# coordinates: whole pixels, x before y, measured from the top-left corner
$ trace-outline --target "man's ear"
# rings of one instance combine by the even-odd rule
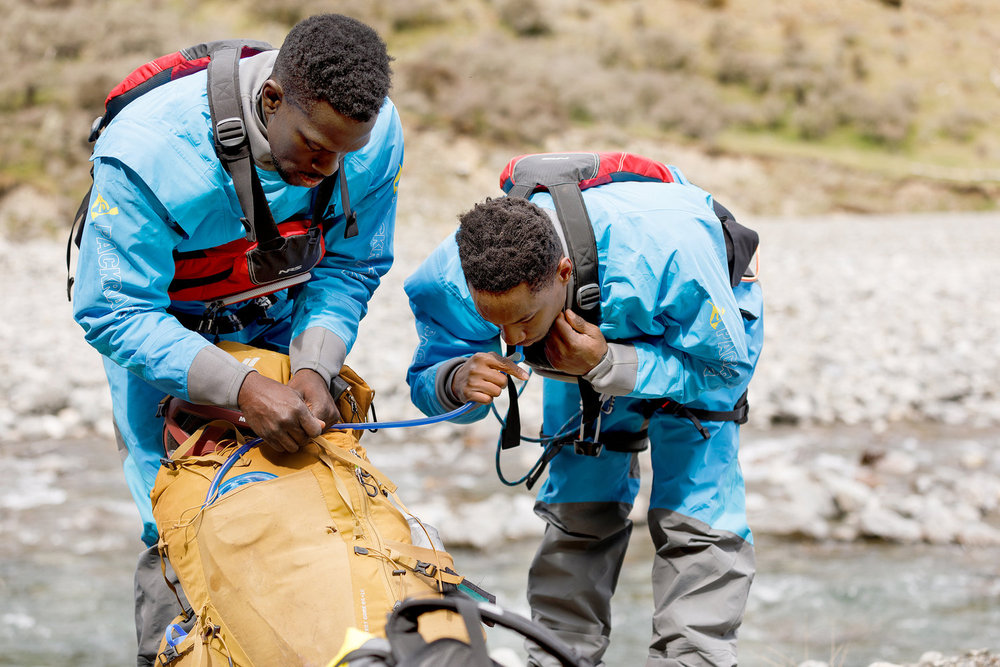
[[[266,117],[276,112],[283,102],[283,90],[280,84],[273,79],[269,79],[262,85],[261,96],[262,109]]]
[[[563,256],[560,260],[557,266],[557,278],[564,284],[568,284],[572,277],[573,262],[568,257]]]

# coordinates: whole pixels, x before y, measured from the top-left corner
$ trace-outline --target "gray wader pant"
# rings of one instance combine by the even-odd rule
[[[649,529],[656,551],[652,571],[654,606],[651,641],[645,667],[728,667],[736,664],[736,640],[755,570],[753,545],[731,532],[711,530],[707,524],[665,509],[651,509],[648,515]],[[617,502],[537,503],[534,511],[548,523],[541,544],[529,570],[528,597],[533,619],[551,630],[596,665],[604,665],[601,659],[608,647],[611,624],[610,601],[616,587],[633,526],[627,517],[632,506]],[[547,667],[559,664],[528,643],[529,665]]]
[[[137,667],[151,667],[158,664],[157,658],[159,646],[168,626],[183,611],[187,611],[190,621],[180,624],[185,633],[194,625],[194,614],[169,561],[162,561],[155,545],[147,548],[139,557],[134,578],[135,608],[135,622],[138,646],[137,655]],[[123,462],[128,455],[128,450],[116,422],[115,429],[117,446]],[[176,594],[167,583],[168,579],[174,587]]]
[[[168,562],[162,562],[156,547],[149,547],[139,558],[135,575],[135,620],[138,644],[137,667],[151,667],[158,664],[157,657],[159,646],[167,628],[182,611],[187,611],[190,621],[178,624],[187,633],[194,624],[195,616],[181,588],[176,575]],[[164,579],[163,564],[166,568],[166,576],[175,587],[176,596]]]

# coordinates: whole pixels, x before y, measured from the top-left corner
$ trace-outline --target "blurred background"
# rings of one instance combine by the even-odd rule
[[[272,0],[256,8],[218,0],[0,0],[0,274],[9,310],[0,330],[0,665],[125,664],[132,660],[131,579],[140,527],[117,465],[101,363],[73,322],[65,295],[65,238],[74,212],[89,183],[87,134],[110,88],[144,61],[198,42],[231,37],[262,39],[278,46],[292,24],[310,14],[334,11],[356,16],[379,30],[395,59],[392,97],[402,117],[407,144],[397,221],[395,266],[376,295],[349,363],[374,385],[381,418],[416,417],[403,378],[416,339],[401,283],[472,203],[498,193],[498,173],[511,156],[535,151],[626,150],[676,165],[760,233],[768,342],[749,397],[753,406],[741,453],[760,565],[742,634],[741,665],[865,665],[880,659],[904,665],[985,648],[961,664],[986,664],[1000,647],[1000,311],[995,288],[1000,229],[1000,17],[991,0],[463,0]],[[441,426],[365,436],[372,460],[398,482],[407,505],[439,527],[463,572],[496,591],[505,605],[525,613],[524,575],[542,525],[531,513],[532,493],[498,483],[493,455],[498,426],[490,420],[468,427]],[[648,637],[650,540],[640,524],[617,597],[609,666],[641,664]],[[503,461],[507,477],[519,477],[538,453],[528,444]],[[521,650],[513,639],[490,637],[514,653]],[[527,433],[537,416],[522,400]],[[633,518],[645,520],[641,497]]]

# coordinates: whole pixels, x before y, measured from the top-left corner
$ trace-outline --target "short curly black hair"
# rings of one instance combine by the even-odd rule
[[[487,198],[459,217],[460,225],[456,237],[461,265],[468,284],[475,290],[493,293],[503,293],[525,282],[532,293],[536,293],[551,282],[555,277],[559,261],[563,255],[561,243],[547,214],[537,206],[520,197]]]
[[[338,14],[319,14],[298,22],[287,35],[278,53],[272,74],[292,102],[307,110],[317,101],[327,102],[337,112],[356,121],[367,122],[378,113],[391,85],[390,57],[385,43],[372,28],[353,18]]]

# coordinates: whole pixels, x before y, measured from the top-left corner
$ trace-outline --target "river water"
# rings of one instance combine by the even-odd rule
[[[0,665],[132,665],[134,645],[131,580],[134,561],[139,549],[137,516],[124,485],[112,442],[91,439],[74,441],[42,441],[29,444],[0,441]],[[879,659],[914,663],[928,649],[955,656],[973,648],[1000,648],[1000,548],[799,541],[757,535],[758,570],[741,635],[740,653],[742,665],[796,665],[810,658],[836,665],[867,665]],[[643,665],[652,604],[648,581],[653,551],[645,527],[637,525],[613,608],[615,627],[607,659],[610,667]],[[452,548],[458,568],[469,578],[497,594],[500,605],[525,614],[524,578],[535,544],[534,539],[509,540],[488,549]],[[366,436],[372,460],[400,484],[400,496],[407,502],[429,486],[417,483],[416,457],[381,451],[377,434]],[[519,640],[497,629],[490,631],[490,647],[521,651]],[[488,477],[477,480],[483,496],[497,491],[500,483]],[[772,445],[793,434],[771,433],[765,437]],[[506,493],[527,495],[522,487]]]

